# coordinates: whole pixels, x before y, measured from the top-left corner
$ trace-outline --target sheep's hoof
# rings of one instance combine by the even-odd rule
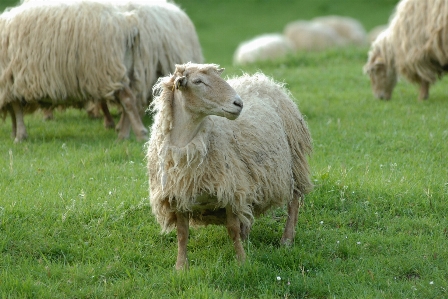
[[[113,122],[105,121],[104,123],[104,127],[107,129],[114,129],[115,125],[116,124],[112,121]]]
[[[175,267],[177,271],[184,271],[188,270],[189,266],[188,268],[188,260],[184,260],[186,261],[177,261]]]
[[[129,139],[129,134],[124,134],[120,132],[118,135],[117,139],[120,141]]]
[[[250,232],[251,228],[250,226],[244,225],[242,222],[240,225],[240,237],[242,241],[246,240]]]
[[[21,143],[21,142],[26,140],[27,139],[27,135],[23,135],[25,136],[16,136],[14,140],[14,143]]]
[[[281,245],[287,247],[291,247],[293,243],[291,239],[287,238],[282,238],[280,242]]]

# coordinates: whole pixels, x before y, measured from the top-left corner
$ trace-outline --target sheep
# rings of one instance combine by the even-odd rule
[[[116,6],[123,11],[135,13],[139,21],[138,27],[141,41],[139,48],[141,62],[139,65],[139,72],[143,82],[142,93],[137,97],[142,100],[141,107],[145,110],[152,97],[152,88],[159,77],[168,75],[174,69],[175,65],[188,62],[203,63],[204,60],[200,43],[194,24],[188,16],[180,7],[175,4],[161,0],[156,1],[136,0],[101,0]],[[123,118],[127,116],[124,114],[118,125],[122,130],[130,132],[129,121]]]
[[[159,77],[168,75],[177,63],[193,62],[198,63],[204,63],[202,51],[198,36],[194,25],[186,13],[178,6],[174,3],[167,2],[163,0],[152,1],[138,0],[90,0],[96,2],[111,5],[125,13],[132,12],[138,20],[137,27],[139,33],[140,43],[138,44],[139,62],[134,61],[134,71],[140,79],[140,93],[136,95],[140,102],[141,114],[143,114],[148,104],[151,100],[153,86]],[[129,136],[130,124],[126,114],[123,114],[117,127],[124,136]],[[107,104],[103,101],[100,108],[105,116],[105,127],[113,127],[114,123],[107,108]],[[37,0],[26,0],[30,2]]]
[[[242,65],[258,61],[269,60],[275,59],[283,57],[292,52],[292,44],[287,38],[280,34],[275,33],[271,34],[266,34],[255,37],[252,39],[241,43],[237,48],[234,54],[233,61],[233,65]]]
[[[335,47],[339,47],[343,45],[343,41],[336,31],[328,25],[304,20],[299,20],[288,23],[285,27],[283,33],[292,43],[294,50],[299,51],[320,51]]]
[[[446,33],[448,29],[448,2],[443,0],[429,0],[425,1],[413,0],[402,0],[397,5],[392,15],[387,29],[380,34],[370,47],[367,61],[363,68],[364,72],[370,76],[372,90],[376,98],[390,100],[399,74],[411,82],[420,86],[419,100],[426,100],[429,96],[429,87],[445,74],[448,69],[448,37]]]
[[[365,46],[367,43],[367,34],[365,29],[361,23],[357,20],[348,16],[329,15],[325,16],[316,17],[310,21],[323,24],[329,26],[335,30],[342,39],[344,45],[348,45]]]
[[[254,219],[271,208],[288,203],[288,215],[281,243],[290,245],[294,238],[298,211],[304,197],[312,188],[307,157],[312,151],[311,136],[305,121],[287,89],[261,73],[250,75],[246,74],[226,81],[220,77],[223,70],[217,64],[187,64],[177,65],[174,74],[161,78],[154,87],[154,100],[150,106],[154,119],[149,140],[146,145],[146,156],[149,178],[151,209],[164,233],[177,228],[178,250],[176,269],[187,269],[187,248],[189,225],[225,225],[233,242],[237,260],[241,262],[245,261],[245,252],[241,241],[247,237]]]
[[[118,99],[131,123],[138,140],[146,140],[148,132],[144,126],[140,117],[135,96],[138,91],[139,82],[134,70],[134,60],[139,58],[135,50],[139,40],[135,16],[131,13],[123,13],[111,6],[89,1],[72,1],[65,3],[46,1],[34,1],[11,8],[0,15],[1,48],[0,53],[0,108],[10,105],[14,114],[17,128],[15,142],[20,142],[28,137],[23,120],[23,111],[22,104],[39,102],[58,103],[66,105],[91,99],[96,101]],[[119,132],[119,138],[127,137]]]

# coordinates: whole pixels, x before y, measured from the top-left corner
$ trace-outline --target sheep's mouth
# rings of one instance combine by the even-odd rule
[[[232,120],[237,118],[240,115],[241,111],[242,110],[235,111],[231,111],[223,109],[221,110],[224,112],[224,116],[227,118]]]
[[[240,111],[236,112],[234,112],[223,109],[224,112],[230,114],[235,115],[239,115],[240,113]]]

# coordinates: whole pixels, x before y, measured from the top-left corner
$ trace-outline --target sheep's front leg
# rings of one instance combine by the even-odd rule
[[[189,234],[189,221],[188,214],[179,212],[180,213],[176,213],[177,221],[176,225],[177,225],[178,252],[176,264],[176,269],[179,270],[188,268],[187,253],[187,246]]]
[[[126,121],[129,121],[131,125],[138,140],[148,140],[148,130],[144,126],[136,105],[136,99],[131,90],[127,87],[118,93],[118,97],[124,109],[123,114],[123,120],[122,125],[123,125],[120,129],[120,133],[122,133],[126,127],[125,122]],[[126,117],[130,119],[126,120]]]
[[[236,254],[237,259],[240,263],[244,262],[246,257],[244,249],[242,244],[241,237],[241,229],[240,222],[237,216],[233,213],[232,209],[229,205],[226,209],[226,221],[227,219],[226,225],[228,233],[233,243]]]
[[[283,235],[281,239],[281,244],[286,245],[291,245],[294,239],[295,235],[295,228],[297,224],[298,218],[298,213],[300,205],[301,199],[300,195],[295,192],[294,193],[294,197],[290,203],[288,205],[288,216],[285,227]]]
[[[116,132],[118,132],[118,138],[121,139],[125,139],[129,138],[129,137],[131,126],[130,122],[129,117],[125,112],[126,111],[122,111],[119,122],[118,123],[115,128]]]
[[[419,100],[425,100],[429,98],[429,89],[430,83],[426,81],[422,81],[420,84],[420,89]]]
[[[27,139],[27,134],[26,129],[23,118],[23,111],[21,106],[19,102],[12,102],[11,104],[15,117],[16,129],[15,138],[14,142],[20,142],[26,139]],[[13,125],[13,132],[14,130],[14,123]]]

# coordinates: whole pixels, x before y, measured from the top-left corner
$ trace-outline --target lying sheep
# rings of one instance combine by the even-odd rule
[[[234,53],[233,62],[234,65],[242,65],[259,61],[270,60],[277,59],[283,57],[292,52],[292,44],[287,38],[280,34],[274,34],[265,34],[244,42],[239,45]]]
[[[178,249],[176,268],[181,269],[187,267],[187,256],[186,249],[188,238],[189,224],[204,225],[210,224],[225,225],[232,240],[238,261],[245,261],[245,253],[241,242],[248,234],[255,218],[272,207],[288,204],[288,217],[281,241],[285,245],[293,241],[297,219],[298,210],[304,195],[312,189],[307,158],[312,149],[310,134],[305,121],[285,88],[262,74],[246,75],[225,81],[220,76],[223,70],[212,64],[186,64],[177,66],[174,74],[160,79],[155,87],[155,97],[151,108],[155,115],[150,138],[147,144],[147,161],[149,177],[151,209],[165,233],[177,227]]]
[[[344,45],[348,45],[365,46],[367,43],[367,34],[365,29],[361,23],[357,20],[351,17],[334,15],[327,16],[323,16],[317,17],[310,21],[323,24],[329,26],[335,30],[342,39]]]
[[[138,57],[135,51],[138,41],[138,31],[135,25],[137,21],[132,13],[123,13],[109,5],[86,1],[72,1],[65,3],[46,1],[36,1],[23,4],[6,11],[0,15],[0,104],[0,109],[10,105],[15,116],[17,130],[15,138],[16,143],[28,137],[23,120],[23,104],[40,102],[53,104],[58,103],[66,105],[91,99],[96,101],[117,99],[124,109],[138,139],[147,139],[147,130],[144,126],[140,117],[135,93],[138,93],[138,78],[134,71],[134,60]],[[127,137],[120,132],[119,138]]]
[[[285,27],[283,32],[287,39],[290,40],[295,51],[320,51],[335,47],[339,47],[343,45],[343,41],[336,31],[334,29],[327,25],[315,22],[300,20],[288,23]]]
[[[398,74],[402,75],[411,82],[420,85],[419,100],[429,98],[429,87],[445,74],[448,69],[448,36],[446,32],[448,28],[448,6],[446,0],[429,0],[425,1],[415,0],[402,0],[398,4],[386,30],[381,33],[373,43],[368,54],[368,59],[363,71],[370,76],[373,93],[377,98],[389,100],[397,81]]]

